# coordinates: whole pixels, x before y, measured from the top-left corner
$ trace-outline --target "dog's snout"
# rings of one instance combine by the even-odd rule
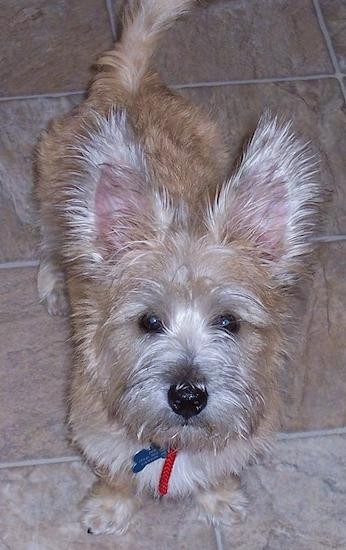
[[[187,383],[182,383],[184,384],[171,385],[168,391],[168,402],[172,410],[177,414],[182,416],[186,419],[199,414],[205,407],[207,403],[208,394],[206,389]]]

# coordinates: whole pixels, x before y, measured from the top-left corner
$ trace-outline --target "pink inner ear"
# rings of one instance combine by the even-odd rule
[[[272,257],[279,255],[284,243],[287,231],[287,226],[290,214],[286,188],[284,184],[271,182],[269,185],[262,185],[256,182],[248,184],[247,188],[250,196],[243,197],[241,204],[236,200],[232,207],[236,209],[236,217],[239,226],[245,225],[248,231],[251,233],[257,244],[263,247],[264,251]]]
[[[95,198],[95,222],[98,241],[101,247],[109,253],[116,252],[134,237],[134,233],[140,224],[140,215],[145,209],[149,207],[148,199],[144,197],[142,191],[143,183],[138,173],[127,169],[118,170],[104,164],[96,191]]]

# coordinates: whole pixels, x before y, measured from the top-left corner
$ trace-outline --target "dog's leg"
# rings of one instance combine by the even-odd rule
[[[48,312],[52,315],[67,315],[69,308],[67,296],[66,292],[65,277],[60,261],[60,255],[58,251],[58,240],[55,234],[54,227],[42,220],[41,223],[41,237],[42,241],[41,248],[41,257],[37,283],[40,300],[46,305]]]
[[[137,495],[135,495],[130,483],[124,484],[113,482],[111,485],[101,480],[94,483],[89,495],[85,499],[82,504],[83,513],[82,522],[89,534],[122,534],[126,532],[134,514],[140,505],[142,499]]]
[[[197,508],[199,518],[215,525],[224,523],[229,525],[243,521],[246,515],[246,510],[247,500],[240,488],[240,480],[236,476],[232,476],[221,485],[209,490],[201,490],[195,494],[195,501]]]

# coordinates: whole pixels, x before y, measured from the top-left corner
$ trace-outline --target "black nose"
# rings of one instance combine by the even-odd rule
[[[200,413],[205,407],[207,403],[208,395],[206,389],[202,389],[193,385],[185,383],[186,384],[171,385],[168,391],[168,402],[173,411],[177,414],[182,416],[187,419]]]

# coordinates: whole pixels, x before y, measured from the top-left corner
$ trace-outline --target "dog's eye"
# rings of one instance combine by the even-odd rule
[[[163,332],[164,328],[164,327],[163,323],[157,315],[153,313],[148,313],[150,314],[144,314],[140,320],[140,324],[141,328],[147,332],[152,332],[159,333]]]
[[[240,323],[239,322],[233,315],[229,314],[224,314],[226,315],[221,315],[214,319],[213,323],[213,327],[214,326],[230,334],[234,334],[238,332],[240,327]]]

